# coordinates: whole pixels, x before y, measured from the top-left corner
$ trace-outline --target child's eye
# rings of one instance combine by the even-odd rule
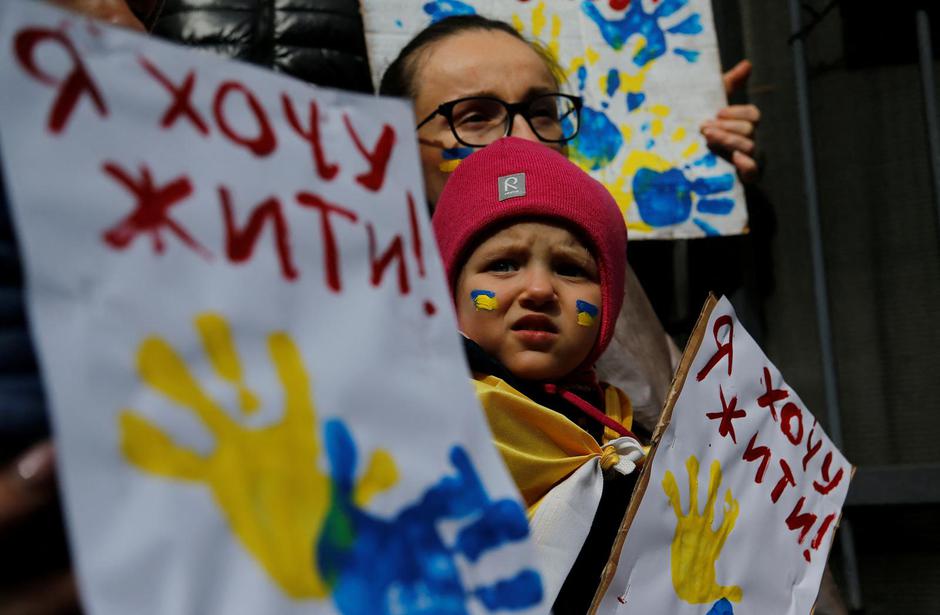
[[[588,278],[589,276],[586,270],[580,265],[573,263],[563,263],[556,265],[556,273],[561,276],[566,277]]]
[[[490,272],[501,273],[513,272],[518,270],[518,265],[515,261],[508,259],[500,259],[490,262],[485,269]]]

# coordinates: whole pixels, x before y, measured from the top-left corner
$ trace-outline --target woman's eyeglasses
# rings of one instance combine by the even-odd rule
[[[536,96],[526,101],[515,103],[508,103],[498,98],[485,96],[467,97],[443,103],[416,126],[418,130],[439,114],[446,119],[454,136],[460,144],[471,147],[482,147],[511,134],[513,121],[517,114],[523,117],[537,137],[542,141],[552,143],[565,143],[577,135],[579,129],[580,111],[584,102],[581,97],[558,93],[549,93]]]

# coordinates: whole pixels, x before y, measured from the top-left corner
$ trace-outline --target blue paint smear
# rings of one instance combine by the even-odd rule
[[[695,35],[703,32],[703,27],[700,20],[700,14],[694,13],[678,24],[669,28],[667,32],[675,34],[680,34]]]
[[[537,573],[532,570],[524,570],[514,577],[504,581],[499,581],[491,585],[474,590],[474,595],[485,605],[488,610],[495,611],[502,609],[521,610],[529,607],[540,599],[541,593],[541,582]],[[540,598],[532,602],[532,589],[537,589]]]
[[[451,449],[450,460],[456,472],[443,477],[417,500],[390,519],[381,518],[356,506],[352,496],[357,463],[356,446],[344,422],[334,419],[324,423],[324,441],[332,475],[330,507],[316,549],[321,576],[330,584],[336,609],[344,615],[389,614],[393,613],[467,615],[466,599],[475,597],[490,611],[531,608],[542,600],[543,590],[538,572],[527,568],[506,579],[468,590],[463,587],[456,563],[458,555],[475,562],[484,553],[523,539],[528,535],[527,519],[521,506],[511,499],[490,500],[466,450],[457,445]],[[437,526],[444,520],[470,522],[459,530],[454,546],[445,545]]]
[[[698,194],[705,195],[713,194],[726,191],[731,190],[734,184],[734,177],[731,173],[712,177],[704,177],[694,180],[692,186],[692,190]]]
[[[645,168],[639,168],[633,178],[632,185],[635,199],[640,215],[644,222],[654,227],[669,226],[683,222],[689,218],[692,209],[691,184],[678,169],[670,169],[662,173]]]
[[[400,19],[396,19],[398,20],[395,20],[395,24],[398,28],[402,28],[403,27],[403,23]]]
[[[476,14],[476,11],[473,6],[459,0],[436,0],[423,5],[423,11],[431,17],[431,23],[435,23],[451,16]]]
[[[706,615],[733,615],[734,613],[732,605],[727,598],[722,598],[715,603]]]
[[[681,48],[675,48],[673,51],[675,54],[685,58],[688,62],[693,63],[697,62],[700,56],[700,52]]]
[[[707,198],[699,200],[696,204],[698,211],[702,213],[721,215],[728,215],[733,209],[735,204],[733,199],[727,198]]]
[[[710,152],[695,160],[691,164],[691,166],[700,167],[712,168],[716,166],[717,162],[717,156],[713,153]]]
[[[442,158],[445,160],[463,160],[473,153],[476,149],[468,147],[455,147],[453,148],[446,148],[442,150]]]
[[[663,227],[685,222],[691,216],[693,203],[692,195],[710,195],[730,190],[733,186],[734,178],[731,174],[689,180],[679,169],[669,169],[663,172],[659,172],[646,168],[641,168],[635,173],[632,184],[634,196],[642,220],[653,227]],[[696,204],[698,210],[704,213],[723,215],[730,213],[734,206],[733,200],[726,198],[700,198]],[[701,220],[692,220],[708,234],[717,234],[714,228]]]
[[[620,76],[619,72],[615,69],[610,69],[608,73],[607,80],[607,86],[606,90],[608,97],[611,97],[618,89],[620,85]]]
[[[579,133],[570,145],[569,153],[576,161],[592,170],[601,169],[614,160],[623,144],[623,137],[616,125],[603,112],[584,106],[581,113],[581,123]]]
[[[629,92],[626,97],[628,111],[632,112],[633,111],[642,105],[645,100],[645,94],[641,92]]]
[[[570,116],[566,116],[562,121],[563,129],[564,127],[563,134],[571,134],[574,130],[573,121]]]
[[[598,312],[598,308],[594,305],[589,302],[581,300],[576,300],[576,308],[578,312],[584,312],[593,318],[597,316]]]
[[[693,218],[693,222],[700,228],[705,232],[706,236],[719,236],[720,232],[714,227],[705,221],[701,219],[697,218]]]
[[[659,24],[660,20],[670,16],[687,5],[689,0],[664,0],[650,14],[643,9],[643,2],[637,1],[631,2],[621,19],[606,19],[591,0],[582,0],[581,9],[597,26],[603,39],[615,50],[620,50],[633,35],[642,36],[646,44],[633,56],[634,65],[642,67],[666,53],[667,47],[666,34]],[[669,29],[670,34],[692,35],[701,32],[700,18],[698,13],[694,13],[683,21]]]
[[[688,0],[666,0],[661,3],[659,7],[655,12],[658,17],[669,17],[688,4]]]
[[[587,71],[586,67],[582,65],[578,68],[577,73],[579,91],[583,92],[585,88],[587,75]]]
[[[648,150],[652,150],[655,146],[655,139],[650,138],[646,143],[645,145],[645,149]]]
[[[475,300],[478,296],[485,296],[489,298],[495,298],[495,292],[488,290],[471,290],[470,295],[471,299]]]

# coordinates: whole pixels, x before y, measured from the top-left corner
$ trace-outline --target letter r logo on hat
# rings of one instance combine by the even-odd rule
[[[525,173],[518,173],[510,175],[498,177],[499,201],[502,201],[511,198],[523,196],[526,194]]]

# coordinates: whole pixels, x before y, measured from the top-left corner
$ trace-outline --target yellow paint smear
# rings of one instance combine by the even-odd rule
[[[579,56],[572,58],[572,59],[568,69],[566,71],[566,75],[569,77],[573,76],[577,71],[580,68],[585,65],[585,58]]]
[[[439,164],[439,170],[450,173],[454,171],[461,161],[460,159],[455,159],[451,160],[445,160]]]
[[[660,136],[662,133],[664,128],[662,120],[658,118],[655,119],[650,122],[651,134],[654,138]]]
[[[585,47],[585,52],[587,60],[590,65],[594,65],[600,58],[600,54],[595,50],[591,47]]]
[[[649,107],[649,111],[653,114],[659,117],[665,117],[670,114],[671,110],[667,105],[657,104]]]
[[[632,127],[627,124],[622,124],[618,127],[624,139],[624,143],[628,143],[632,141],[633,131]]]
[[[545,1],[540,1],[533,10],[532,15],[532,19],[533,35],[536,37],[541,37],[541,33],[547,22],[545,15]]]
[[[586,312],[578,312],[577,317],[577,324],[586,327],[590,327],[594,325],[594,319],[591,315]]]

